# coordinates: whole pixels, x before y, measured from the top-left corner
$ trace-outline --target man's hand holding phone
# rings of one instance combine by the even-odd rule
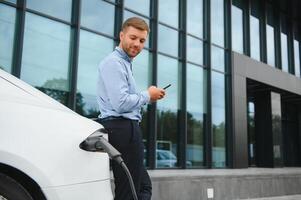
[[[150,97],[151,102],[154,102],[160,99],[164,98],[165,94],[165,90],[160,88],[158,88],[155,86],[150,86],[148,89],[148,90]]]

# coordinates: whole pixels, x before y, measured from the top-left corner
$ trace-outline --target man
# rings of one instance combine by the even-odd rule
[[[98,71],[97,94],[97,100],[100,110],[99,122],[109,131],[109,141],[115,148],[121,152],[123,158],[131,173],[135,186],[139,200],[147,200],[151,199],[151,182],[148,174],[143,165],[143,147],[142,136],[139,124],[141,120],[141,107],[148,103],[157,101],[165,96],[165,91],[154,86],[150,86],[147,91],[137,92],[136,86],[132,71],[132,60],[140,53],[143,48],[149,32],[148,26],[145,21],[137,17],[133,17],[126,20],[122,26],[120,34],[120,43],[118,47],[99,64]],[[113,162],[112,166],[115,184],[115,200],[132,200],[133,198],[128,180],[122,168]]]

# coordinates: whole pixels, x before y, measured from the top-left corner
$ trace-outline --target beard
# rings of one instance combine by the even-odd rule
[[[122,48],[127,54],[130,58],[133,58],[137,56],[141,51],[141,49],[133,47],[133,46],[125,44],[122,44]]]

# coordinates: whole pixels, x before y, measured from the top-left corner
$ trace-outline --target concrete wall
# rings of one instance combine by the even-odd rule
[[[207,188],[213,188],[214,192],[214,200],[226,200],[241,199],[288,195],[301,194],[301,169],[295,168],[267,169],[261,168],[252,168],[248,169],[229,169],[219,170],[215,169],[191,170],[157,170],[149,171],[153,184],[153,196],[152,200],[207,200]]]

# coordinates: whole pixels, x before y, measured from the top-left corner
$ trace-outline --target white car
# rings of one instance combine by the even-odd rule
[[[106,153],[90,152],[80,149],[79,144],[92,134],[103,128],[100,124],[81,116],[34,88],[0,69],[0,200],[29,200],[33,199],[62,200],[112,200],[113,198],[111,187],[109,165],[109,158]]]

